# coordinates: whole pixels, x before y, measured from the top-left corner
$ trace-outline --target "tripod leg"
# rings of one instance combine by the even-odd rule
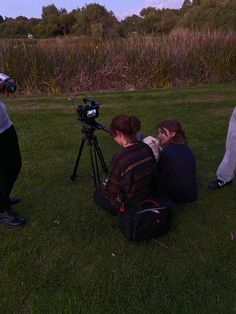
[[[94,138],[94,142],[95,148],[97,152],[103,171],[107,174],[108,173],[108,169],[105,162],[102,152],[100,147],[96,136]]]
[[[73,173],[70,178],[71,178],[71,179],[73,182],[76,176],[77,176],[76,174],[79,163],[83,149],[85,141],[85,137],[83,137],[80,147],[78,155],[76,161],[74,168]]]
[[[94,183],[96,187],[98,186],[97,181],[96,173],[95,170],[94,159],[92,147],[93,145],[93,140],[90,140],[88,144],[89,145],[90,157],[92,168],[93,175],[94,181]]]
[[[97,156],[99,156],[97,151],[96,142],[96,137],[93,137],[93,149],[94,157],[95,161],[96,173],[95,173],[98,184],[101,185],[100,175],[99,170],[98,160]]]

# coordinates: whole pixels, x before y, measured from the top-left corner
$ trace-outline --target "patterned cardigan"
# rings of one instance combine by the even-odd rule
[[[102,195],[111,200],[121,202],[138,202],[150,196],[156,187],[157,176],[156,169],[156,161],[151,148],[146,144],[142,143],[138,143],[122,149],[113,155],[111,165],[111,169],[108,178],[107,184],[102,189]]]

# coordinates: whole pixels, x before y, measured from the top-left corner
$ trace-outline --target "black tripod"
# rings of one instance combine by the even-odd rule
[[[83,149],[86,140],[89,147],[90,158],[92,169],[93,178],[95,186],[97,187],[101,184],[99,168],[99,161],[103,171],[107,176],[108,171],[101,149],[96,136],[94,133],[96,129],[101,129],[107,132],[107,131],[104,126],[95,122],[91,125],[83,122],[83,126],[81,131],[83,134],[82,140],[77,157],[74,168],[73,173],[71,176],[71,180],[74,181],[75,177],[77,177],[76,173],[78,168]]]

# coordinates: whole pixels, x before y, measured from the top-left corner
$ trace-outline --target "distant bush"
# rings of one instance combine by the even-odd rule
[[[150,88],[188,85],[214,81],[232,81],[236,79],[236,37],[234,33],[224,34],[218,31],[191,31],[183,29],[179,29],[157,37],[145,36],[135,36],[124,39],[118,39],[111,41],[99,40],[83,37],[68,37],[53,39],[22,41],[24,40],[0,40],[0,59],[1,71],[5,71],[17,80],[21,91],[25,93],[46,92],[56,93],[63,92],[69,93],[90,90],[103,90],[137,88]]]

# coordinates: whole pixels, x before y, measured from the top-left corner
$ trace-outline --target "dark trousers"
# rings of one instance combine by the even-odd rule
[[[120,206],[117,202],[113,201],[110,200],[103,196],[101,192],[101,188],[100,187],[96,189],[93,196],[94,196],[94,200],[96,204],[100,207],[104,209],[113,215],[117,215],[118,209],[119,211]]]
[[[0,135],[0,211],[6,210],[10,208],[10,203],[9,196],[11,192],[21,169],[22,163],[18,140],[16,132],[13,125],[2,133]]]

